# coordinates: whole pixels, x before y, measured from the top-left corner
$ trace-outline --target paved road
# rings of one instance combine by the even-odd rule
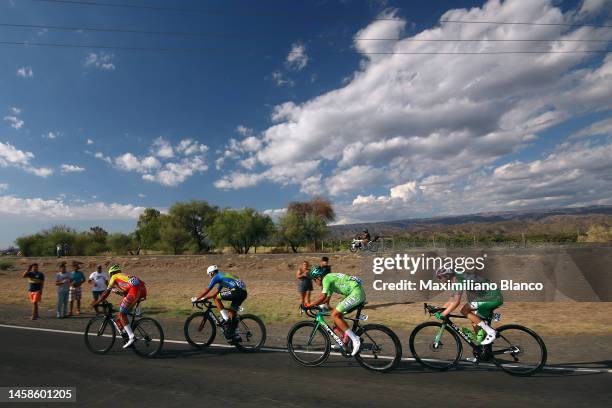
[[[65,405],[94,407],[115,404],[122,406],[175,406],[193,404],[200,406],[259,407],[367,406],[371,407],[394,406],[483,406],[491,404],[497,406],[590,406],[608,406],[612,393],[612,373],[548,372],[529,378],[515,378],[496,370],[466,368],[456,371],[437,373],[426,371],[412,363],[403,363],[400,369],[388,374],[370,373],[348,360],[336,357],[321,368],[305,368],[296,365],[285,352],[264,352],[256,354],[243,354],[231,349],[212,349],[208,351],[194,351],[181,344],[167,344],[161,356],[153,360],[146,360],[119,349],[105,356],[93,355],[85,349],[81,335],[24,330],[0,327],[0,386],[76,386],[78,404]]]

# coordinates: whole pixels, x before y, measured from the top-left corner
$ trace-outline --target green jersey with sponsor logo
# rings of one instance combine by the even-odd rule
[[[363,282],[359,278],[340,273],[329,273],[323,278],[322,285],[322,292],[328,296],[330,296],[334,293],[340,294],[344,296],[348,296],[355,289],[361,286]]]

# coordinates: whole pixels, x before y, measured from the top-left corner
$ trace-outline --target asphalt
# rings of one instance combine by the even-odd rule
[[[316,368],[299,367],[285,352],[262,352],[255,354],[244,354],[230,348],[213,348],[206,351],[196,351],[181,343],[167,343],[158,359],[144,359],[117,347],[106,356],[93,355],[85,347],[82,335],[68,333],[39,331],[0,327],[0,386],[57,386],[76,387],[77,403],[51,403],[46,406],[78,406],[94,407],[118,404],[123,407],[170,407],[189,404],[207,406],[220,405],[231,407],[284,407],[339,406],[368,407],[439,406],[443,405],[476,407],[488,405],[515,407],[520,404],[540,407],[579,406],[610,406],[612,374],[605,372],[588,372],[564,370],[549,370],[529,378],[512,377],[494,368],[463,367],[458,370],[440,373],[425,370],[412,362],[403,362],[399,369],[387,374],[370,373],[352,361],[339,357],[332,357],[326,365]],[[21,403],[17,406],[45,406]]]

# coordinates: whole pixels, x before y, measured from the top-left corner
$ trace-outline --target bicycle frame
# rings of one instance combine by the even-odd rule
[[[349,350],[347,350],[346,345],[343,341],[329,325],[325,320],[324,317],[330,315],[320,312],[314,313],[310,311],[305,311],[307,315],[314,318],[316,322],[316,324],[313,330],[309,339],[308,344],[312,342],[319,327],[323,327],[324,331],[335,341],[340,348],[340,350],[345,357],[351,356]],[[360,305],[356,310],[356,317],[353,318],[345,316],[345,319],[351,320],[353,321],[352,328],[353,332],[357,332],[359,327],[360,327],[359,323],[361,315],[362,310],[364,305]]]

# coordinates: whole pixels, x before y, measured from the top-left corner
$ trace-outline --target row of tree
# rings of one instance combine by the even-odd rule
[[[153,208],[147,208],[139,217],[135,231],[128,234],[120,233],[110,234],[101,227],[95,226],[84,232],[78,232],[71,228],[59,225],[32,235],[20,237],[15,241],[25,256],[45,256],[53,255],[57,244],[68,244],[70,255],[96,255],[106,253],[120,254],[137,253],[143,250],[172,254],[192,253],[197,254],[230,247],[237,253],[247,253],[253,248],[260,246],[273,246],[280,250],[286,247],[297,253],[300,247],[316,248],[318,244],[328,233],[327,224],[336,218],[331,202],[322,198],[316,198],[310,201],[289,203],[285,213],[275,225],[270,216],[258,212],[252,208],[238,209],[225,208],[221,209],[204,201],[176,202],[165,214]]]

